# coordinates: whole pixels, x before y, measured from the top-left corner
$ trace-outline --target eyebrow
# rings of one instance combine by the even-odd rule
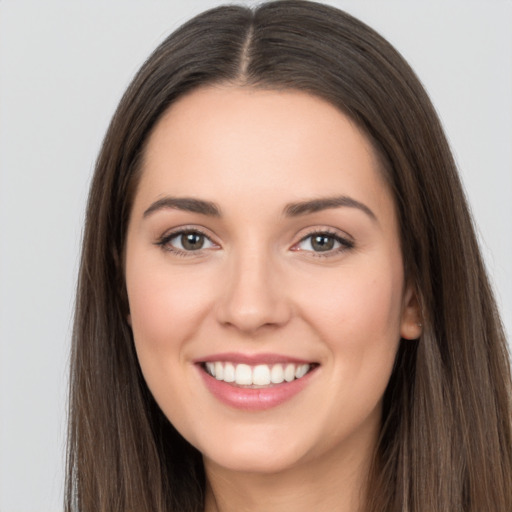
[[[157,211],[164,209],[174,209],[207,215],[207,216],[220,217],[221,213],[219,207],[212,202],[193,198],[186,198],[188,197],[180,198],[167,196],[154,202],[144,212],[143,217],[145,218]]]
[[[288,217],[296,217],[334,208],[343,207],[348,207],[355,208],[360,210],[370,217],[373,221],[377,221],[377,218],[373,211],[366,205],[348,196],[343,195],[333,197],[319,198],[286,204],[283,210],[284,215]],[[152,203],[144,212],[143,217],[145,218],[157,211],[165,209],[174,209],[191,212],[214,217],[221,217],[221,210],[215,203],[199,199],[186,197],[182,198],[167,196]]]
[[[348,207],[355,208],[360,210],[370,217],[373,221],[377,221],[377,218],[374,212],[366,205],[348,196],[343,195],[333,197],[321,198],[292,203],[285,206],[284,210],[284,214],[290,217],[294,217],[313,213],[328,209],[342,207]]]

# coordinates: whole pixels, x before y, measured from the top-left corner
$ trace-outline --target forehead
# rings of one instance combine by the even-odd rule
[[[186,95],[172,105],[159,121],[149,139],[144,156],[141,182],[136,200],[142,196],[147,201],[155,200],[161,195],[195,195],[214,200],[237,198],[249,204],[256,197],[281,204],[307,197],[321,197],[344,194],[378,204],[384,195],[387,202],[391,201],[375,151],[367,138],[350,118],[325,100],[304,92],[289,90],[281,91],[222,86],[201,88]]]

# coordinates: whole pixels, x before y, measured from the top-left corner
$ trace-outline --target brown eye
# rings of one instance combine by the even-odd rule
[[[323,252],[327,256],[336,254],[354,247],[354,243],[350,240],[329,232],[316,232],[304,237],[294,248],[294,250],[298,250],[303,252],[307,252],[319,255]]]
[[[190,251],[199,250],[203,248],[205,240],[205,236],[199,233],[195,232],[190,232],[188,233],[184,233],[180,235],[180,239],[181,245],[184,250]]]
[[[199,231],[193,230],[184,230],[172,233],[163,237],[157,244],[168,251],[178,253],[188,253],[197,252],[206,249],[213,249],[218,247],[209,237]]]
[[[332,250],[335,245],[335,241],[334,237],[329,235],[323,234],[319,234],[311,237],[311,246],[313,250],[319,252]]]

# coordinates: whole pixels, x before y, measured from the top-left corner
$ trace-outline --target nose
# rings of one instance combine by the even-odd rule
[[[232,258],[236,261],[231,261],[223,283],[221,296],[217,309],[217,319],[222,325],[232,327],[244,333],[253,335],[265,328],[275,328],[285,325],[292,316],[292,307],[288,297],[283,273],[267,254],[262,251],[251,250]]]

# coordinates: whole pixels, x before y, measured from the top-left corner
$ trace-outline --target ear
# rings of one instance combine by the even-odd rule
[[[410,340],[419,338],[422,333],[422,321],[421,308],[418,299],[417,293],[415,289],[412,285],[408,285],[405,291],[403,301],[400,334],[402,338]]]

